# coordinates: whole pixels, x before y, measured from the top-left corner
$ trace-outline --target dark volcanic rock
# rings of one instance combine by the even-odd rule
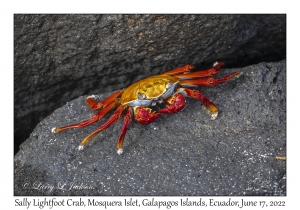
[[[95,112],[90,110],[85,103],[86,96],[80,97],[68,103],[40,122],[31,135],[21,146],[20,150],[15,157],[15,195],[286,195],[285,183],[286,179],[286,162],[274,159],[278,156],[286,156],[286,65],[285,61],[273,63],[262,63],[239,69],[244,73],[239,78],[211,88],[201,88],[202,92],[219,106],[220,114],[213,122],[197,100],[188,99],[185,109],[174,115],[163,115],[153,123],[146,126],[132,122],[125,138],[124,149],[124,154],[120,156],[116,153],[115,145],[121,128],[122,120],[96,136],[82,151],[78,151],[78,146],[82,139],[100,126],[104,120],[93,125],[80,129],[73,129],[54,134],[50,130],[55,127],[77,122],[88,118]],[[224,69],[218,77],[237,70],[238,69]],[[86,189],[75,189],[67,190],[73,183]],[[54,186],[54,189],[34,189],[38,187]],[[99,95],[99,100],[109,95],[109,93]],[[63,189],[57,189],[64,184]]]
[[[285,60],[286,51],[286,15],[14,15],[14,88],[15,92],[14,113],[14,124],[15,139],[17,143],[27,138],[37,124],[54,110],[69,101],[82,95],[91,94],[96,92],[103,93],[123,88],[136,80],[189,63],[205,68],[216,60],[225,62],[226,67],[240,67],[261,62]]]

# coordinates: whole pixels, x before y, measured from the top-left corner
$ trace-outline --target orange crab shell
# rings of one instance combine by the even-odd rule
[[[121,96],[121,100],[120,101],[121,105],[128,106],[144,106],[148,107],[157,102],[161,102],[171,96],[173,93],[179,80],[178,78],[167,75],[159,75],[157,76],[153,76],[139,81],[131,85],[125,89]]]

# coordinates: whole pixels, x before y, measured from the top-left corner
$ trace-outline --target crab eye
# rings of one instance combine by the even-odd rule
[[[140,93],[138,93],[138,99],[145,99],[146,97],[146,96]]]
[[[167,88],[170,88],[173,84],[171,81],[167,84]]]

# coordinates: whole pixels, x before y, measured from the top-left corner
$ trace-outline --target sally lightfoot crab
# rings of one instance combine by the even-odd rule
[[[216,105],[203,95],[200,91],[187,88],[187,87],[208,86],[212,86],[223,83],[234,77],[240,75],[239,70],[222,78],[213,78],[212,76],[218,73],[223,63],[221,62],[216,62],[211,69],[189,72],[196,67],[189,64],[166,72],[160,75],[150,77],[139,81],[122,90],[116,92],[102,101],[98,103],[93,95],[86,98],[86,102],[92,110],[101,110],[89,119],[78,123],[62,127],[52,129],[52,132],[56,133],[71,128],[81,128],[87,126],[96,122],[103,118],[108,112],[114,108],[117,108],[110,118],[96,130],[85,138],[80,144],[79,150],[83,149],[85,144],[99,133],[118,121],[122,114],[125,113],[124,121],[121,130],[117,143],[117,153],[122,155],[123,151],[122,147],[125,134],[134,115],[135,120],[142,124],[147,124],[152,122],[158,118],[161,114],[170,114],[178,112],[184,108],[186,102],[185,97],[190,97],[198,100],[210,111],[212,120],[214,120],[218,114],[218,109]],[[150,107],[155,105],[158,103],[166,103],[165,107],[156,111],[152,110]]]

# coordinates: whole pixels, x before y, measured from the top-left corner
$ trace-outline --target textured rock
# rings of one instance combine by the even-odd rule
[[[240,67],[265,61],[278,61],[286,58],[286,15],[14,15],[14,89],[15,143],[26,139],[38,123],[57,108],[69,101],[82,95],[98,92],[103,93],[123,88],[136,80],[189,63],[205,68],[216,60],[225,62],[226,67]]]
[[[120,156],[116,153],[115,145],[121,128],[122,120],[96,136],[94,140],[88,143],[83,151],[79,151],[78,146],[82,139],[100,126],[104,120],[93,125],[80,129],[72,129],[55,134],[50,132],[52,128],[77,122],[88,118],[96,112],[90,110],[85,103],[86,96],[79,97],[56,110],[49,116],[39,123],[30,136],[21,146],[20,150],[15,157],[15,195],[286,195],[286,161],[275,160],[275,156],[286,156],[286,65],[285,61],[273,63],[262,63],[239,69],[244,73],[238,79],[210,88],[201,88],[202,92],[218,105],[220,112],[216,120],[212,121],[200,104],[197,100],[188,99],[186,107],[181,112],[171,115],[163,115],[156,121],[146,126],[133,122],[125,138],[124,147],[124,154]],[[67,190],[73,182],[78,186],[91,189],[75,189]],[[218,77],[237,70],[238,69],[223,69]],[[33,189],[38,187],[54,185],[55,189]],[[99,94],[99,100],[110,94]],[[67,184],[61,189],[56,189],[63,184]]]

